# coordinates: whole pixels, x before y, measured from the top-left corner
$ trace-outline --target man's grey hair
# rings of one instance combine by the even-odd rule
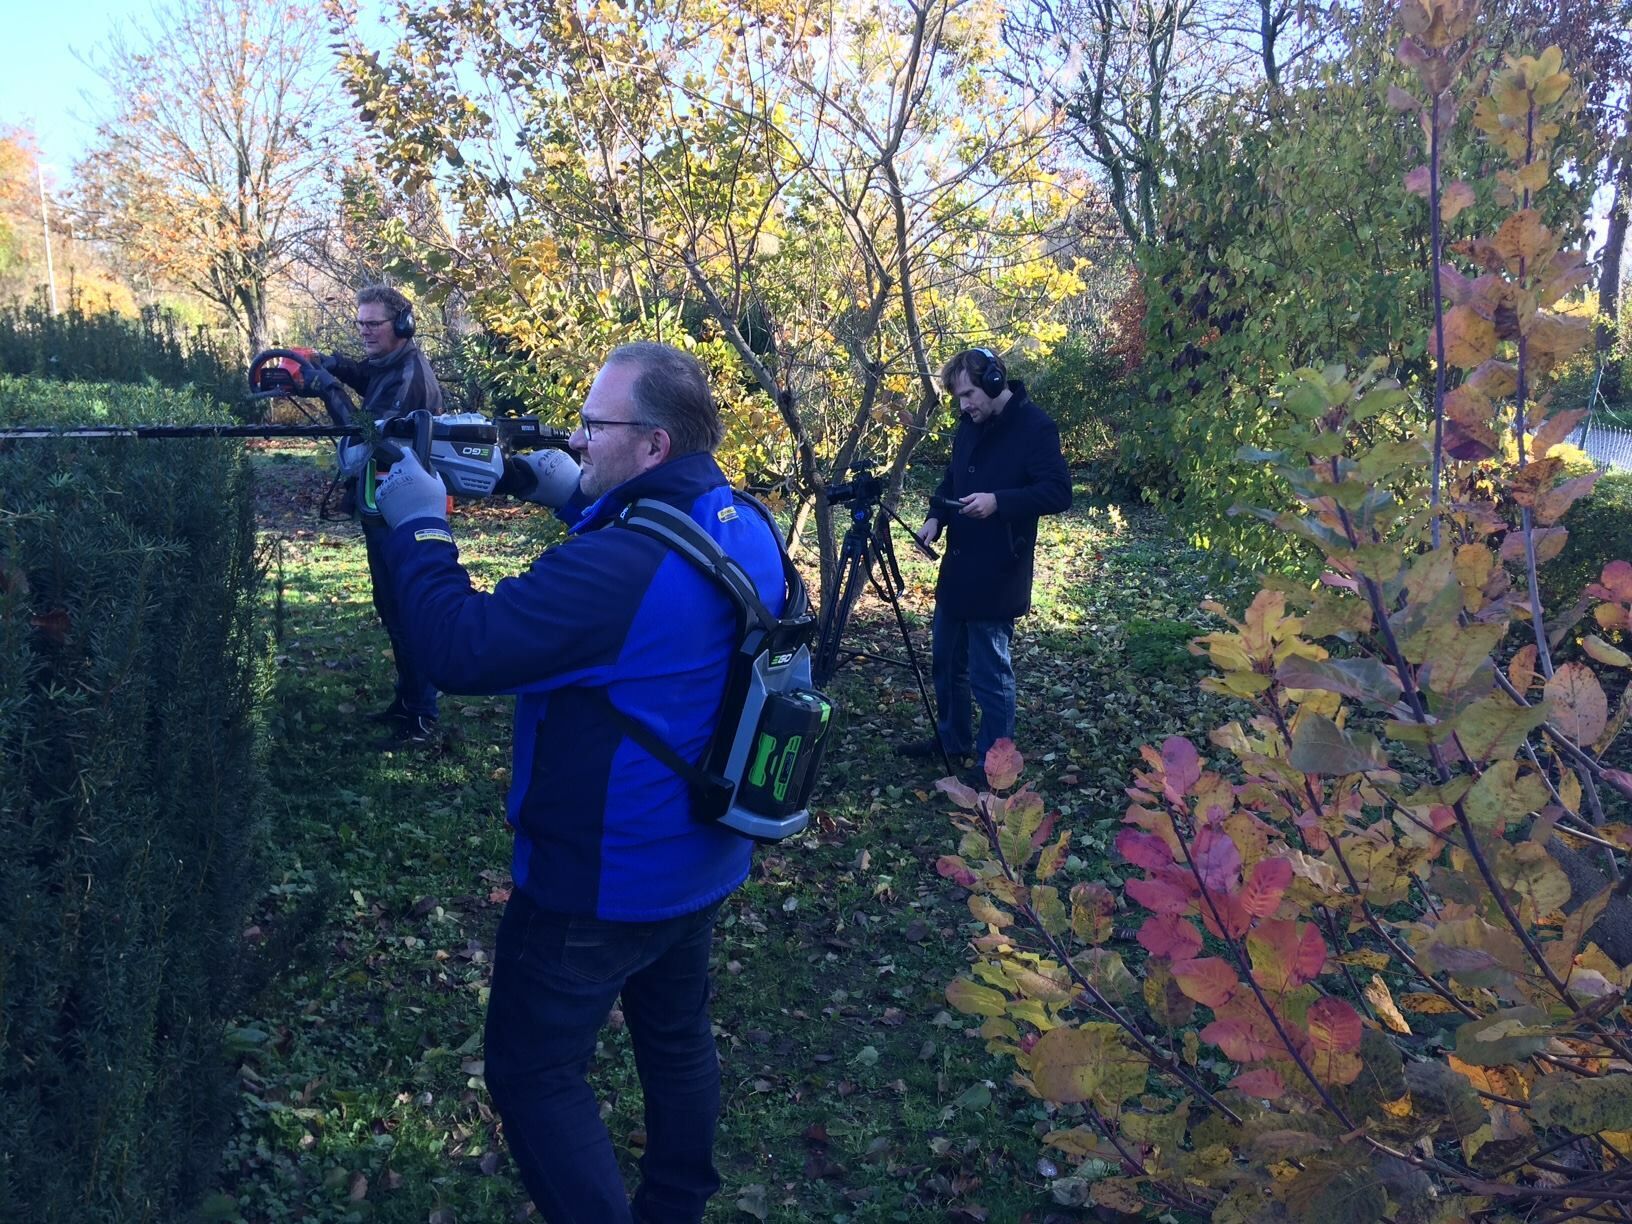
[[[395,317],[411,307],[412,303],[398,290],[390,286],[382,284],[370,284],[359,289],[356,294],[356,301],[359,306],[372,303],[383,304]]]
[[[714,451],[722,440],[723,428],[705,371],[693,356],[672,346],[651,342],[633,342],[614,349],[606,359],[606,365],[636,365],[641,371],[633,384],[632,397],[641,420],[668,433],[672,456]]]

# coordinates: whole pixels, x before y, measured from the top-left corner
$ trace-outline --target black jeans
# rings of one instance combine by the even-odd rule
[[[718,903],[696,913],[657,922],[625,923],[553,914],[538,908],[517,889],[508,903],[498,933],[485,1036],[485,1077],[524,1184],[545,1220],[558,1224],[618,1224],[633,1220],[678,1224],[702,1219],[706,1202],[721,1186],[711,1156],[720,1105],[719,1064],[708,1013],[710,943]],[[630,1205],[611,1142],[586,1076],[605,1019],[620,994],[643,1091],[647,1142],[640,1164],[641,1183]]]

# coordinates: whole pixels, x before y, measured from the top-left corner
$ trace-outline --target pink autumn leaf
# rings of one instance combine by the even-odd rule
[[[1172,973],[1182,992],[1188,997],[1205,1006],[1216,1008],[1228,1002],[1240,982],[1234,967],[1220,957],[1207,957],[1175,962],[1172,966]]]
[[[1622,559],[1608,563],[1602,570],[1599,583],[1586,587],[1586,593],[1600,599],[1624,603],[1632,603],[1632,564]]]
[[[1169,960],[1192,960],[1202,948],[1201,934],[1187,921],[1177,914],[1158,914],[1146,920],[1137,935],[1138,942],[1154,957]]]
[[[1172,883],[1154,878],[1129,880],[1125,886],[1126,895],[1142,906],[1158,914],[1183,914],[1191,908],[1192,898],[1189,892]]]
[[[1199,908],[1207,931],[1218,938],[1238,938],[1246,934],[1252,924],[1252,915],[1245,909],[1239,893],[1209,893],[1208,899]]]
[[[1253,917],[1266,918],[1274,914],[1293,878],[1292,864],[1284,859],[1264,859],[1256,863],[1241,893],[1241,905]]]
[[[1306,1023],[1306,1033],[1311,1046],[1322,1053],[1349,1053],[1359,1049],[1362,1038],[1362,1024],[1359,1016],[1347,1001],[1325,995],[1309,1008]]]
[[[1194,746],[1186,738],[1174,736],[1163,741],[1161,755],[1165,774],[1164,797],[1176,806],[1182,805],[1184,797],[1200,778],[1201,770],[1199,757]]]
[[[991,786],[997,790],[1005,790],[1014,785],[1022,770],[1023,759],[1010,738],[996,740],[988,750],[983,763],[986,776]]]
[[[1193,849],[1196,870],[1205,888],[1211,892],[1228,893],[1235,890],[1239,881],[1242,865],[1241,853],[1229,835],[1215,828],[1209,827],[1201,830],[1196,838]]]
[[[979,878],[968,866],[963,859],[957,856],[946,855],[939,858],[936,865],[938,874],[965,888],[973,886]]]
[[[1274,1100],[1286,1094],[1286,1088],[1279,1073],[1274,1068],[1262,1068],[1239,1075],[1230,1083],[1230,1087],[1248,1096],[1268,1100]]]
[[[1268,1056],[1279,1044],[1271,1042],[1269,1034],[1248,1020],[1231,1017],[1216,1020],[1201,1030],[1199,1036],[1217,1047],[1232,1061],[1246,1063],[1258,1061]]]
[[[1173,861],[1173,855],[1167,843],[1158,836],[1131,828],[1123,828],[1115,839],[1116,851],[1133,864],[1151,871],[1169,866]]]

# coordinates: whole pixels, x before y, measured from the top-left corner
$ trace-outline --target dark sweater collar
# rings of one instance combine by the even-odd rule
[[[382,371],[390,369],[410,359],[413,353],[417,351],[417,347],[412,340],[407,340],[398,348],[387,354],[376,357],[367,357],[359,364],[373,371]]]

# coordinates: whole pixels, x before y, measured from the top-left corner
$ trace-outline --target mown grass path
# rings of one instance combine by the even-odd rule
[[[390,661],[370,604],[362,543],[351,525],[314,520],[323,482],[311,454],[268,448],[257,453],[278,629],[269,751],[274,869],[247,938],[261,945],[270,979],[232,1036],[242,1090],[238,1125],[223,1168],[222,1219],[477,1223],[526,1219],[529,1207],[500,1144],[482,1081],[480,1036],[492,940],[509,881],[502,795],[508,780],[509,701],[446,697],[444,742],[433,750],[380,752],[364,715],[389,700]],[[1011,1068],[990,1055],[943,998],[979,925],[933,864],[957,841],[932,786],[937,770],[893,756],[893,743],[928,732],[910,672],[861,662],[844,669],[833,689],[845,711],[811,834],[758,856],[751,880],[726,906],[715,940],[715,1016],[726,1097],[717,1154],[724,1185],[709,1220],[1039,1220],[1077,1215],[1054,1203],[1048,1183],[1071,1170],[1038,1144],[1048,1112],[1007,1081]],[[1114,872],[1106,857],[1138,744],[1175,732],[1201,737],[1220,715],[1167,630],[1127,647],[1130,621],[1204,623],[1196,604],[1224,594],[1148,514],[1079,510],[1043,525],[1035,610],[1018,633],[1019,741],[1031,780],[1077,835],[1068,884]],[[541,513],[493,506],[458,513],[454,526],[466,564],[484,585],[522,567],[558,533]],[[607,1124],[632,1173],[642,1143],[640,1099],[628,1045],[614,1012],[594,1072]],[[918,646],[926,654],[934,569],[899,541]],[[846,640],[899,654],[893,617],[869,595],[858,609]]]

